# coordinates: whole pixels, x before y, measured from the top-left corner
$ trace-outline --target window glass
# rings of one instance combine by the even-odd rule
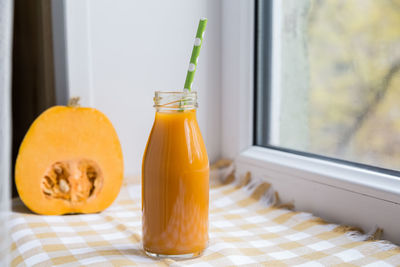
[[[273,32],[269,34],[258,34],[257,60],[270,62],[268,68],[258,63],[258,77],[270,77],[268,84],[257,82],[256,98],[263,98],[256,101],[256,145],[270,146],[315,154],[400,171],[400,0],[287,0],[274,2],[262,12],[258,12],[258,32]],[[260,57],[261,52],[268,42],[272,42],[272,53],[268,56]],[[260,17],[265,16],[268,9],[273,15],[270,21],[260,23]],[[268,110],[261,108],[259,106],[268,106]]]

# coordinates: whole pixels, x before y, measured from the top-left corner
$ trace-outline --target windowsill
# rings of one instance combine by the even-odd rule
[[[275,190],[279,192],[279,196],[283,202],[290,202],[294,204],[295,210],[309,212],[324,219],[335,223],[356,226],[368,231],[377,226],[384,229],[383,238],[400,244],[400,231],[398,224],[400,217],[400,182],[397,177],[359,168],[293,154],[266,148],[251,146],[236,157],[237,175],[243,175],[249,171],[252,176],[264,180],[272,185]]]
[[[240,162],[247,163],[264,168],[267,170],[272,170],[288,174],[295,179],[303,179],[339,188],[353,192],[369,196],[386,201],[400,204],[400,180],[398,177],[355,167],[317,159],[294,154],[256,146],[252,146],[240,154],[237,159]]]

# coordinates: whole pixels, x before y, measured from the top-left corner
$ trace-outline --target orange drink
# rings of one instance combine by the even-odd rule
[[[156,114],[154,123],[147,144],[143,159],[142,174],[143,247],[147,254],[154,256],[170,256],[178,258],[198,256],[205,248],[208,241],[209,174],[209,164],[206,150],[196,118],[197,98],[196,92],[156,92],[155,99]]]

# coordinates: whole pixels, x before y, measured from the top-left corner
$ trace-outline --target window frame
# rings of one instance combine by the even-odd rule
[[[361,227],[365,230],[370,230],[377,226],[384,229],[383,238],[400,244],[400,229],[397,224],[400,219],[400,182],[399,178],[391,174],[344,164],[320,158],[314,158],[284,150],[278,150],[265,147],[254,146],[254,136],[255,94],[253,89],[256,85],[255,64],[255,30],[259,30],[255,24],[255,15],[256,7],[260,7],[262,0],[248,1],[231,1],[223,0],[221,9],[222,15],[221,61],[223,66],[221,83],[222,93],[222,132],[221,147],[223,156],[235,159],[237,175],[244,175],[247,171],[251,172],[253,177],[263,179],[271,183],[279,193],[283,202],[294,202],[296,210],[307,211],[334,223],[347,224]],[[276,97],[274,88],[278,88],[278,78],[274,72],[279,62],[277,56],[279,49],[279,23],[272,23],[272,49],[270,53],[271,67],[271,82],[270,99]],[[279,18],[280,5],[278,1],[272,1],[272,21],[276,22]],[[270,115],[272,120],[276,117],[273,110]]]
[[[279,113],[280,105],[278,100],[273,103],[269,103],[273,100],[279,98],[279,86],[280,72],[275,70],[280,68],[271,69],[272,61],[274,65],[279,63],[278,57],[281,51],[276,51],[273,55],[271,50],[272,36],[271,20],[272,16],[273,1],[263,1],[255,0],[255,19],[254,30],[257,34],[255,36],[254,51],[255,55],[254,60],[255,69],[254,74],[254,124],[253,145],[274,149],[313,158],[321,159],[358,167],[392,175],[400,178],[400,171],[349,160],[324,155],[303,150],[298,150],[287,147],[282,147],[278,145],[273,145],[270,143],[277,143],[279,132],[269,125],[279,125]],[[275,34],[275,39],[279,39],[279,33],[276,29]],[[270,114],[267,121],[262,114]],[[279,44],[275,42],[275,50],[279,49]],[[269,74],[265,75],[258,75],[261,71]],[[272,71],[274,71],[274,75],[272,75]],[[258,60],[262,58],[265,60]]]

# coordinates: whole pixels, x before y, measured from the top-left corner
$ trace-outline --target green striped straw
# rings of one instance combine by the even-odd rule
[[[205,30],[207,23],[207,19],[205,18],[201,18],[199,22],[197,31],[191,56],[187,74],[184,86],[184,91],[189,92],[190,92],[192,88],[192,84],[194,76],[197,66],[198,59],[200,52],[201,47],[203,40]]]

